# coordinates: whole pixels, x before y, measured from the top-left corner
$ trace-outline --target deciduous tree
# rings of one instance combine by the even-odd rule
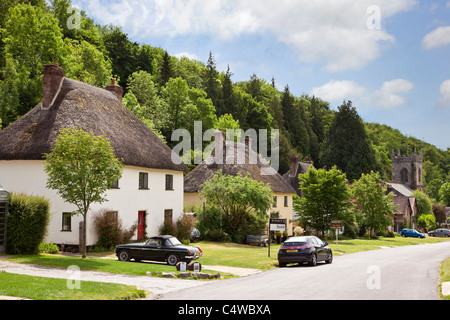
[[[209,205],[213,205],[224,213],[226,220],[232,232],[235,232],[241,223],[250,212],[254,212],[261,217],[265,217],[273,202],[273,194],[269,186],[255,180],[251,179],[249,175],[242,177],[239,173],[237,176],[225,175],[219,170],[212,178],[205,182],[201,194],[206,200]]]
[[[59,195],[67,202],[76,206],[79,209],[75,212],[82,215],[84,220],[83,229],[83,245],[81,249],[83,258],[86,258],[86,229],[87,215],[92,203],[102,203],[106,201],[105,193],[115,181],[121,177],[123,166],[122,162],[114,156],[114,152],[107,138],[103,136],[97,136],[80,128],[73,128],[71,129],[63,129],[58,136],[50,153],[45,154],[45,165],[44,170],[48,174],[47,187],[56,190]]]
[[[352,188],[352,195],[354,196],[357,207],[363,214],[363,223],[370,231],[371,235],[375,235],[376,232],[380,231],[384,231],[393,223],[391,219],[395,213],[395,208],[393,198],[393,193],[386,194],[386,186],[382,187],[382,180],[379,173],[373,171],[369,174],[363,174],[359,180],[355,182]]]
[[[332,220],[340,220],[344,218],[348,212],[350,195],[350,191],[346,183],[346,175],[335,167],[330,170],[321,169],[317,170],[311,166],[307,173],[299,175],[302,197],[294,196],[294,209],[297,213],[297,221],[305,226],[321,232],[323,237],[325,231],[330,229]]]

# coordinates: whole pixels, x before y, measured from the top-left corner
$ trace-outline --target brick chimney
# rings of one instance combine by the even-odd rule
[[[298,157],[294,155],[290,157],[290,174],[288,174],[292,177],[296,175],[297,168],[298,164]]]
[[[124,89],[120,86],[116,84],[116,80],[115,78],[111,78],[111,84],[106,87],[106,90],[113,92],[116,96],[120,102],[122,102],[123,90]]]
[[[43,75],[43,95],[42,104],[41,108],[44,110],[48,110],[53,104],[61,88],[64,77],[64,73],[63,69],[59,67],[57,63],[52,64],[44,66]]]
[[[223,157],[225,153],[224,151],[226,143],[226,133],[219,130],[220,131],[216,131],[213,135],[214,139],[213,146],[214,148],[212,152],[212,156],[214,157],[214,162],[217,164],[223,164]]]
[[[248,146],[249,149],[252,148],[252,139],[248,136],[246,136],[244,141],[246,146]]]

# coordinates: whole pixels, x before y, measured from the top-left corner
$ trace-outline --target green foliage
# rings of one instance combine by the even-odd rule
[[[371,237],[373,236],[378,232],[385,232],[392,223],[391,219],[395,213],[395,208],[393,198],[393,193],[386,194],[386,186],[382,187],[382,180],[379,173],[372,172],[369,174],[362,174],[361,179],[354,183],[352,189],[352,195],[355,199],[356,206],[355,210],[359,210],[363,213],[362,220],[362,224],[369,229]]]
[[[344,219],[347,215],[350,204],[350,191],[346,183],[346,175],[335,167],[330,170],[321,169],[317,170],[312,167],[310,167],[307,173],[299,175],[300,185],[303,197],[294,196],[294,210],[297,214],[297,222],[307,227],[323,232],[329,229],[332,221]]]
[[[428,215],[433,213],[432,206],[433,208],[433,203],[429,196],[424,192],[419,190],[414,190],[413,195],[416,199],[418,207],[418,214],[421,215]]]
[[[3,110],[11,102],[14,109],[13,114],[22,115],[29,111],[33,107],[38,104],[42,96],[42,71],[45,64],[57,62],[63,67],[69,67],[69,63],[70,48],[67,42],[63,40],[63,35],[58,26],[58,21],[49,13],[39,7],[35,7],[29,4],[20,4],[11,8],[9,12],[9,19],[5,24],[5,28],[2,34],[4,49],[5,64],[4,75],[7,83],[2,85],[3,89],[7,89],[12,90],[10,95],[0,98]]]
[[[55,254],[59,253],[59,247],[51,242],[50,243],[42,242],[41,242],[39,246],[38,252],[40,253],[44,253]]]
[[[270,188],[262,183],[252,179],[249,175],[243,177],[239,174],[236,176],[223,175],[220,169],[213,177],[204,183],[201,193],[201,197],[206,198],[208,204],[214,206],[224,214],[224,223],[230,230],[230,234],[233,238],[238,229],[248,216],[252,212],[258,216],[267,218],[267,212],[271,207],[273,199],[273,194]]]
[[[11,196],[8,219],[7,230],[6,252],[10,254],[35,254],[39,252],[39,246],[46,235],[50,217],[50,203],[48,199],[41,197],[13,193]]]
[[[290,156],[297,155],[300,159],[311,158],[316,168],[330,168],[335,165],[344,172],[351,181],[372,170],[379,171],[382,179],[391,180],[391,153],[394,148],[405,154],[415,148],[424,150],[424,186],[428,195],[433,199],[440,200],[439,190],[450,176],[450,152],[440,150],[433,146],[417,139],[403,135],[400,131],[381,124],[363,123],[351,103],[344,103],[337,112],[330,110],[329,103],[318,98],[305,95],[294,97],[287,84],[283,92],[276,89],[274,78],[270,83],[253,73],[248,81],[233,82],[231,69],[217,70],[215,56],[211,52],[206,63],[184,57],[178,58],[171,56],[164,49],[136,43],[118,26],[97,24],[82,11],[80,17],[80,27],[73,29],[67,28],[67,23],[73,13],[67,10],[72,4],[71,0],[1,0],[0,5],[0,91],[0,117],[5,128],[40,102],[42,95],[42,75],[43,65],[56,62],[63,68],[67,77],[82,81],[103,88],[114,75],[125,92],[123,103],[161,138],[172,147],[171,136],[173,129],[186,128],[192,133],[194,121],[203,121],[203,130],[229,126],[216,121],[225,115],[229,115],[243,129],[280,129],[279,171],[282,175],[288,170]]]
[[[92,133],[89,133],[80,128],[73,128],[71,129],[63,129],[58,136],[52,149],[51,153],[45,154],[45,171],[48,175],[47,187],[51,189],[57,190],[58,194],[67,202],[75,205],[78,209],[79,214],[85,215],[92,203],[101,203],[107,200],[104,194],[114,182],[120,178],[123,170],[123,164],[116,158],[109,142],[105,136],[96,136]]]
[[[446,182],[448,183],[443,184],[440,189],[439,192],[439,196],[440,200],[445,206],[449,207],[450,205],[450,182]]]
[[[432,230],[436,228],[436,220],[434,215],[432,214],[421,214],[417,220],[419,227],[423,228],[428,231],[428,230]]]
[[[222,237],[219,238],[223,240],[218,240],[216,236],[218,230],[224,233],[223,229],[225,228],[224,217],[224,213],[219,209],[214,206],[209,206],[204,209],[197,209],[196,212],[197,217],[197,221],[196,225],[202,236],[204,240],[221,241],[225,241],[226,235],[222,238]]]
[[[350,181],[360,178],[362,173],[370,173],[371,170],[378,171],[378,166],[376,162],[375,153],[372,147],[363,123],[356,110],[349,101],[340,106],[336,115],[326,136],[323,148],[323,153],[321,161],[321,165],[328,167],[335,165],[345,173]]]

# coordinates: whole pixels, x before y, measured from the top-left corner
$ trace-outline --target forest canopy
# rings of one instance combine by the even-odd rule
[[[381,178],[387,181],[391,179],[391,153],[411,154],[415,148],[424,152],[424,179],[426,191],[434,198],[438,200],[440,187],[450,180],[450,152],[441,150],[426,142],[404,135],[398,130],[382,124],[364,122],[357,113],[357,106],[352,106],[351,101],[345,101],[339,106],[332,106],[321,98],[305,94],[298,97],[292,94],[288,85],[278,91],[274,77],[268,81],[252,73],[247,81],[233,82],[233,73],[229,66],[226,70],[218,70],[213,52],[209,53],[208,61],[204,62],[182,57],[172,56],[162,48],[134,42],[120,27],[112,25],[100,25],[81,11],[76,29],[69,26],[71,0],[1,0],[0,6],[0,128],[6,127],[37,105],[42,98],[42,72],[44,64],[57,63],[64,69],[66,77],[104,88],[113,76],[124,89],[124,104],[172,148],[171,134],[175,129],[182,128],[192,131],[194,121],[203,121],[202,130],[216,128],[266,129],[269,133],[274,129],[279,130],[280,173],[284,175],[289,169],[290,156],[295,155],[300,159],[311,159],[316,168],[330,168],[334,166],[346,173],[348,178],[353,180],[373,171],[379,172]]]

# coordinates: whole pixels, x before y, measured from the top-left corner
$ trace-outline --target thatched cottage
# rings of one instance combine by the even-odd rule
[[[47,240],[59,244],[79,244],[79,223],[83,217],[69,215],[77,208],[64,202],[55,191],[46,188],[47,176],[43,169],[43,154],[49,152],[61,128],[80,127],[97,135],[104,135],[109,139],[117,158],[122,159],[125,166],[122,177],[107,193],[108,202],[91,206],[91,212],[101,209],[106,209],[120,217],[125,227],[138,222],[138,230],[134,238],[142,238],[145,232],[148,236],[157,234],[159,226],[168,220],[176,220],[183,212],[183,174],[188,168],[180,161],[181,165],[173,164],[171,156],[172,150],[121,103],[123,90],[113,82],[105,90],[77,81],[65,78],[63,71],[57,64],[45,66],[43,73],[43,100],[25,115],[0,132],[0,184],[10,192],[33,194],[47,197],[51,202],[52,215]],[[96,244],[97,238],[92,221],[88,220],[87,229],[87,245]]]
[[[239,172],[244,178],[249,173],[251,178],[264,184],[269,185],[274,194],[274,201],[272,207],[268,213],[275,212],[279,212],[279,218],[287,219],[287,230],[288,234],[292,234],[293,204],[293,196],[296,192],[288,182],[251,148],[251,138],[246,138],[244,143],[238,143],[230,141],[226,141],[224,132],[217,131],[214,135],[214,147],[212,155],[206,159],[185,177],[184,182],[184,202],[186,206],[202,205],[206,200],[200,197],[200,193],[203,183],[212,178],[218,170],[222,170],[222,174],[236,176]]]

